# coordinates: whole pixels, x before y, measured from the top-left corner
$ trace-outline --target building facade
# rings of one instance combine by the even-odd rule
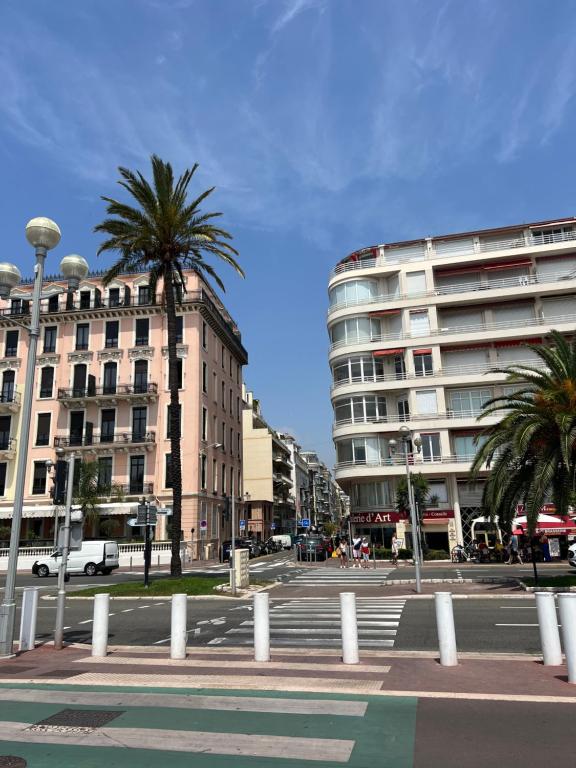
[[[409,428],[408,457],[411,473],[422,473],[429,482],[428,504],[423,513],[423,526],[429,546],[448,550],[457,543],[470,544],[471,522],[481,515],[482,478],[489,470],[485,467],[476,483],[470,482],[469,469],[476,449],[474,438],[491,419],[478,423],[477,418],[485,402],[507,391],[503,375],[493,369],[521,362],[535,363],[535,355],[526,345],[544,343],[551,329],[573,335],[576,321],[576,219],[571,218],[381,245],[355,252],[338,264],[329,280],[328,332],[330,337],[331,397],[334,410],[333,436],[337,453],[336,478],[350,498],[352,526],[388,543],[394,529],[402,539],[411,527],[395,510],[395,496],[399,479],[406,476],[400,428]]]
[[[108,493],[100,508],[100,523],[106,523],[107,534],[123,539],[134,531],[125,524],[142,497],[155,499],[160,506],[169,509],[171,502],[167,336],[166,318],[160,295],[151,295],[146,274],[121,275],[105,288],[100,275],[89,275],[74,294],[61,294],[64,283],[47,278],[43,287],[38,354],[28,458],[22,540],[52,540],[55,511],[50,495],[52,484],[45,464],[73,453],[80,461],[97,461],[100,487]],[[215,543],[227,533],[221,529],[224,498],[232,493],[242,499],[242,366],[248,361],[238,329],[218,298],[194,272],[187,272],[182,304],[178,306],[178,349],[181,396],[181,438],[183,487],[182,520],[183,539],[198,552],[201,545]],[[29,335],[16,323],[29,317],[31,285],[21,284],[0,307],[0,518],[9,525],[12,509],[19,430],[19,413]],[[160,517],[155,538],[167,538],[170,518]],[[97,525],[90,533],[101,533]]]

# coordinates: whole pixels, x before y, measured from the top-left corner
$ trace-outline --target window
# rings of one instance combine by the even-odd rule
[[[207,327],[205,322],[203,320],[202,325],[202,347],[207,350]]]
[[[237,433],[237,454],[239,458],[241,455],[241,450],[240,443],[241,437],[240,433]]]
[[[431,352],[414,352],[413,354],[415,373],[417,377],[429,376],[433,374],[433,365]]]
[[[217,418],[214,414],[213,418],[212,437],[213,442],[217,442],[218,441],[217,430]]]
[[[149,342],[149,318],[140,318],[136,320],[135,327],[135,346],[148,346]]]
[[[2,377],[2,388],[0,398],[0,402],[5,403],[10,403],[14,401],[15,385],[15,370],[4,370]]]
[[[167,404],[167,433],[166,435],[167,439],[170,439],[172,434],[171,428],[171,424],[172,420],[171,421],[172,408],[171,404]],[[179,428],[178,426],[179,432],[179,437],[181,433],[182,423],[181,421],[182,407],[180,403],[178,405],[178,412],[179,416],[178,420]]]
[[[116,287],[117,288],[110,288],[108,292],[108,299],[109,307],[116,307],[120,306],[120,288]]]
[[[0,463],[0,496],[4,496],[5,494],[6,479],[6,475],[7,463]]]
[[[350,383],[358,381],[367,382],[378,381],[384,379],[384,362],[382,358],[374,358],[371,356],[364,356],[360,357],[352,357],[335,364],[333,370],[333,379],[335,384],[340,383]],[[399,359],[403,362],[403,358],[399,355]]]
[[[134,393],[146,393],[148,386],[148,360],[136,360],[134,366]]]
[[[236,381],[239,386],[240,383],[240,366],[241,365],[237,364],[236,375]]]
[[[75,397],[83,397],[86,393],[87,371],[87,364],[78,364],[74,366],[73,379],[73,393]]]
[[[165,488],[169,489],[173,487],[172,478],[172,465],[171,454],[165,454]]]
[[[11,302],[10,314],[28,314],[30,302],[25,300],[19,299],[12,299]]]
[[[117,364],[114,362],[108,362],[104,364],[103,381],[103,394],[111,395],[116,393],[117,385]]]
[[[421,434],[422,446],[422,456],[424,462],[432,462],[441,460],[440,442],[440,437],[439,433],[429,433],[427,434]]]
[[[206,408],[202,406],[202,440],[206,442],[208,438],[207,434],[208,430],[208,412]]]
[[[44,330],[44,340],[43,353],[54,353],[56,350],[57,326],[47,326]]]
[[[91,290],[84,290],[79,292],[80,300],[79,305],[80,309],[89,309],[91,305]]]
[[[149,286],[139,286],[138,291],[138,305],[147,305],[151,303],[151,299],[150,288]]]
[[[103,409],[101,412],[101,432],[100,441],[103,443],[113,442],[115,430],[115,416],[116,414],[115,409]]]
[[[222,496],[226,496],[226,465],[223,463],[221,466],[221,492]]]
[[[429,415],[438,413],[437,404],[437,395],[436,390],[420,390],[415,392],[416,408],[417,414],[422,415]]]
[[[41,369],[40,386],[40,392],[39,394],[40,398],[51,398],[53,393],[54,371],[54,367],[44,367]]]
[[[144,487],[144,456],[142,455],[130,456],[129,483],[130,489],[130,494],[139,494],[143,493]]]
[[[479,438],[478,442],[476,442],[476,435],[472,434],[464,434],[460,435],[454,435],[453,440],[454,452],[458,460],[463,461],[472,461],[475,456],[477,451],[486,438],[485,437]]]
[[[217,376],[215,372],[213,372],[213,396],[214,402],[218,403],[217,402]]]
[[[105,348],[118,348],[119,328],[119,321],[107,321],[105,327]]]
[[[84,421],[84,411],[75,411],[70,413],[70,425],[69,442],[70,446],[83,445]]]
[[[202,362],[202,389],[203,393],[207,393],[207,366],[206,362]]]
[[[0,447],[3,451],[8,448],[10,444],[11,420],[11,416],[0,416]]]
[[[89,323],[83,323],[76,326],[76,350],[89,350]]]
[[[222,421],[221,426],[221,440],[222,450],[225,451],[226,447],[226,425],[224,421]]]
[[[36,441],[36,446],[45,446],[49,445],[50,437],[51,413],[42,413],[38,415]]]
[[[59,310],[59,298],[58,294],[54,294],[49,297],[47,303],[47,308],[49,313],[58,312]]]
[[[233,440],[234,430],[231,428],[230,427],[229,434],[229,445],[230,453],[233,454]]]
[[[430,332],[430,328],[428,310],[418,311],[410,312],[410,332],[411,336],[427,336]]]
[[[485,403],[492,398],[492,391],[489,389],[472,389],[470,390],[453,390],[449,392],[449,407],[452,415],[463,417],[470,416],[470,417],[479,415]]]
[[[354,344],[373,341],[380,339],[381,328],[380,321],[374,318],[364,317],[354,317],[339,322],[334,325],[331,330],[331,339],[334,344]]]
[[[233,412],[233,392],[231,388],[229,391],[229,412],[231,416]]]
[[[97,489],[101,492],[110,490],[112,485],[112,457],[98,457],[98,472]]]
[[[47,469],[46,464],[43,460],[42,462],[34,462],[32,495],[42,495],[46,493]]]
[[[397,410],[398,416],[400,421],[408,421],[410,417],[410,412],[408,399],[404,395],[397,399]]]
[[[237,420],[240,421],[240,399],[238,396],[236,399],[236,410]]]
[[[427,506],[432,508],[440,504],[446,504],[448,501],[448,496],[446,483],[443,479],[439,481],[429,481],[429,489],[428,493]]]
[[[5,340],[5,357],[16,357],[17,355],[18,342],[19,332],[18,330],[10,330],[6,331]]]
[[[183,341],[183,315],[176,315],[176,343],[181,344]]]
[[[225,409],[226,405],[225,390],[225,383],[223,380],[221,383],[221,404],[223,409]]]
[[[406,273],[406,291],[408,296],[426,295],[426,277],[424,271]]]
[[[360,464],[380,463],[381,451],[380,441],[378,437],[359,437],[340,441],[336,445],[338,462],[350,462]]]
[[[222,345],[221,352],[221,365],[222,369],[225,369],[225,349],[224,345]]]
[[[232,354],[230,354],[229,359],[229,374],[231,378],[233,374],[233,361]]]
[[[218,481],[217,460],[213,458],[212,463],[212,482],[213,492],[217,494],[218,488]]]
[[[336,423],[352,423],[367,422],[385,420],[387,416],[386,401],[386,397],[371,395],[357,396],[345,398],[337,401],[334,406]]]
[[[234,496],[234,471],[233,467],[230,467],[229,488],[231,497],[233,494]]]
[[[352,485],[352,502],[355,508],[384,507],[391,507],[394,503],[394,496],[392,492],[388,481],[377,481],[375,482],[360,483]]]
[[[147,410],[146,405],[132,408],[132,442],[141,442],[145,440],[147,423]]]
[[[178,386],[178,390],[183,388],[183,363],[182,358],[178,358],[176,362],[176,373]],[[169,386],[171,386],[170,369],[169,367]]]
[[[203,454],[201,454],[200,469],[200,481],[201,489],[205,490],[207,486],[207,480],[206,476],[207,470],[207,457]]]
[[[344,306],[362,303],[369,303],[377,297],[379,293],[377,280],[351,280],[337,286],[331,290],[329,296],[330,306],[334,306],[339,305]]]

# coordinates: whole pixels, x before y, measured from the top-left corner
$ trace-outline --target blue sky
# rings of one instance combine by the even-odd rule
[[[108,262],[94,257],[99,240],[91,231],[105,211],[98,195],[115,193],[118,164],[146,170],[149,153],[156,152],[180,169],[199,162],[198,189],[216,185],[210,208],[225,212],[223,223],[232,233],[248,278],[243,282],[224,266],[220,270],[227,286],[226,304],[239,323],[251,360],[245,375],[271,425],[292,431],[307,449],[316,448],[328,463],[333,461],[326,325],[326,287],[330,268],[349,251],[375,243],[575,214],[576,186],[572,180],[576,126],[576,3],[568,0],[158,0],[0,0],[0,187],[3,259],[14,261],[29,275],[33,260],[24,238],[24,224],[33,215],[49,215],[62,226],[62,244],[49,258],[52,269],[65,253],[80,252],[97,268]]]

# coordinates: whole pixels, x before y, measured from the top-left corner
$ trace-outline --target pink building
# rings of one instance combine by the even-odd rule
[[[100,529],[91,532],[128,538],[134,530],[125,525],[140,498],[154,496],[162,508],[171,506],[167,335],[167,323],[160,296],[150,296],[147,273],[123,275],[105,288],[99,275],[89,275],[74,294],[58,294],[42,300],[41,323],[26,485],[22,539],[53,539],[54,510],[50,495],[52,481],[47,475],[46,462],[73,452],[84,461],[98,461],[101,486],[116,488],[100,507]],[[185,542],[212,544],[230,533],[223,528],[224,498],[233,492],[239,502],[242,498],[242,367],[248,360],[238,329],[217,297],[194,272],[186,273],[186,290],[179,312],[179,355],[180,360],[183,488],[182,527]],[[8,525],[12,512],[13,488],[19,436],[19,406],[29,335],[14,322],[27,314],[31,285],[20,284],[8,302],[0,302],[0,385],[0,524]],[[155,538],[167,538],[170,517],[161,517]],[[66,286],[48,278],[43,286],[45,295]]]

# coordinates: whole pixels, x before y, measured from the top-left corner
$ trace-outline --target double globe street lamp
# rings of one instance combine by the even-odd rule
[[[26,475],[36,361],[37,345],[39,334],[40,302],[43,297],[42,290],[45,260],[48,252],[60,243],[61,233],[58,224],[47,218],[40,217],[30,220],[26,226],[26,238],[35,250],[34,280],[30,320],[29,325],[15,317],[10,317],[11,321],[25,328],[29,335],[29,343],[22,403],[15,486],[9,556],[3,602],[0,606],[0,658],[13,655],[13,644],[15,617],[15,587]],[[61,273],[68,283],[68,290],[52,291],[49,295],[72,292],[78,289],[80,282],[88,273],[88,263],[79,255],[70,255],[63,258],[60,265]],[[21,280],[21,273],[16,265],[9,263],[0,263],[0,298],[7,299]],[[25,298],[19,294],[18,299]]]

